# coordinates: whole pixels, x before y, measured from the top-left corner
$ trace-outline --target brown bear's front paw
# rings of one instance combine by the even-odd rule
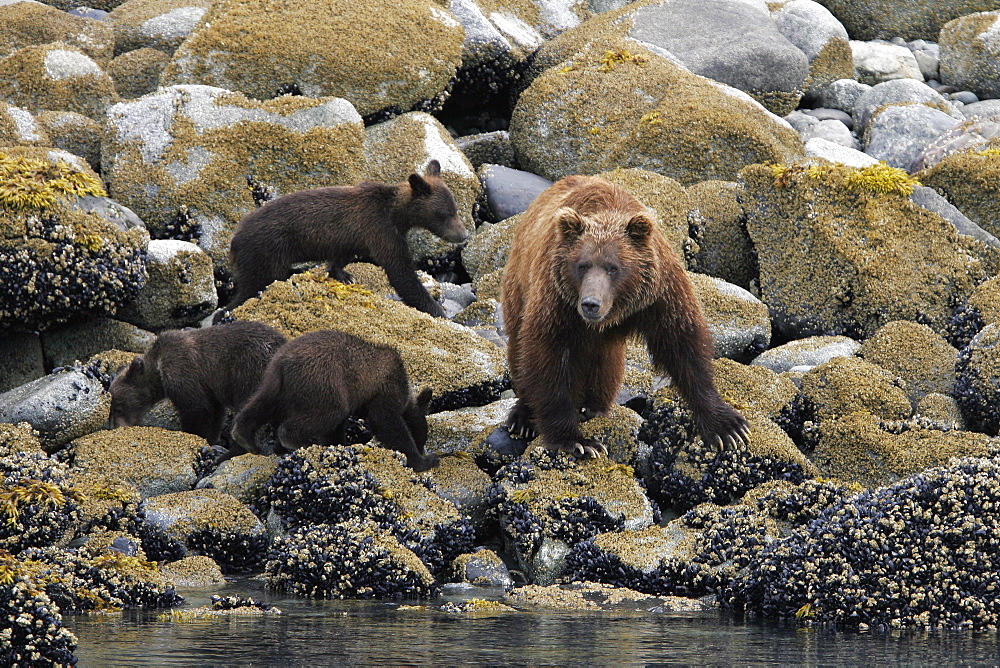
[[[578,441],[573,441],[559,444],[551,449],[576,457],[581,457],[598,458],[607,455],[607,448],[600,442],[593,439],[581,439]]]
[[[735,447],[739,443],[745,445],[750,443],[750,430],[748,422],[738,411],[727,404],[721,404],[710,413],[703,415],[698,421],[698,430],[704,442],[721,450]]]
[[[439,465],[440,461],[436,455],[430,454],[432,455],[421,455],[414,457],[410,457],[407,462],[407,465],[415,471],[413,472],[421,472],[429,470]]]
[[[530,411],[525,407],[521,401],[518,401],[509,412],[506,424],[509,433],[512,437],[531,440],[537,437],[538,433],[533,425]]]

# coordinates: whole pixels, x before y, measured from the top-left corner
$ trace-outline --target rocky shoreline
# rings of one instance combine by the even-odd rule
[[[0,2],[0,512],[1,663],[71,665],[76,640],[62,624],[62,613],[178,606],[177,586],[218,586],[228,574],[254,574],[278,590],[314,597],[434,598],[448,582],[468,585],[470,600],[453,611],[539,605],[557,599],[636,601],[655,609],[716,606],[756,616],[854,628],[939,627],[995,630],[1000,620],[1000,347],[1000,72],[997,68],[1000,1],[966,2],[960,16],[946,0],[671,0],[479,3],[468,0],[357,3],[178,0]],[[400,181],[437,159],[472,238],[460,248],[419,230],[408,237],[422,280],[448,317],[434,318],[401,304],[379,267],[356,263],[348,286],[307,265],[233,311],[234,319],[265,322],[289,337],[331,327],[398,348],[413,384],[434,388],[427,448],[442,458],[440,467],[417,475],[354,422],[349,444],[216,461],[223,447],[183,432],[169,403],[158,405],[141,426],[108,430],[111,375],[168,329],[207,325],[233,288],[226,257],[239,217],[272,196],[324,185]],[[695,285],[715,340],[718,389],[751,423],[751,444],[720,453],[702,444],[685,405],[634,344],[615,411],[582,426],[609,449],[608,459],[577,460],[510,437],[502,425],[511,401],[498,287],[518,215],[553,179],[595,173],[627,189],[653,211]],[[223,600],[213,610],[272,614],[252,601]],[[510,590],[500,601],[480,602],[477,587]]]

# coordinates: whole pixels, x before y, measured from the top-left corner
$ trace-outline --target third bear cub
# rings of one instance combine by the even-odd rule
[[[468,232],[457,214],[457,207],[451,192],[440,176],[440,163],[431,159],[423,175],[411,174],[407,181],[397,184],[363,182],[357,185],[319,188],[293,192],[274,199],[244,216],[237,227],[230,245],[230,265],[236,281],[236,293],[225,309],[231,310],[257,294],[274,281],[287,279],[292,273],[292,265],[299,262],[326,261],[330,277],[346,283],[353,280],[343,267],[358,257],[372,260],[383,268],[391,285],[406,304],[436,317],[444,317],[443,309],[429,294],[416,275],[406,238],[407,232],[414,227],[424,228],[449,242],[459,243],[467,238]]]
[[[283,447],[290,450],[315,444],[328,445],[342,442],[346,419],[354,414],[364,419],[367,427],[383,445],[406,455],[408,465],[416,471],[428,470],[438,463],[437,456],[424,454],[427,435],[426,415],[433,392],[427,387],[414,398],[411,393],[407,375],[398,352],[390,346],[373,344],[349,334],[334,330],[323,330],[305,334],[285,344],[271,359],[258,390],[234,420],[233,438],[250,452],[259,452],[255,438],[256,432],[266,424],[277,426],[277,437]]]

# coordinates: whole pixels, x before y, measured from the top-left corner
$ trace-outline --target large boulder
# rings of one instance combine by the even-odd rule
[[[948,22],[942,27],[940,35],[940,73],[942,82],[962,90],[971,90],[981,98],[1000,98],[1000,67],[997,62],[1000,57],[1000,40],[997,36],[997,25],[1000,18],[1000,11],[985,11],[966,15]],[[992,9],[1000,8],[1000,3],[984,3],[992,5]]]
[[[32,113],[19,107],[2,102],[0,102],[0,146],[14,146],[49,145],[50,141],[44,128],[36,120]]]
[[[902,38],[906,40],[937,40],[939,31],[948,21],[973,12],[1000,8],[1000,3],[996,0],[923,0],[818,0],[825,6],[844,24],[853,39],[862,40]]]
[[[112,28],[109,24],[72,15],[45,4],[34,2],[15,2],[0,6],[0,58],[9,56],[21,48],[59,42],[79,50],[102,66],[106,66],[112,56],[115,42]]]
[[[942,194],[965,215],[975,223],[994,236],[1000,235],[1000,205],[997,200],[1000,195],[1000,140],[991,139],[989,143],[969,150],[949,153],[931,166],[915,174],[922,182]]]
[[[362,151],[364,134],[360,116],[347,101],[337,98],[315,99],[291,95],[261,103],[223,89],[204,86],[176,86],[109,108],[103,155],[103,171],[114,197],[143,217],[153,237],[194,240],[211,256],[218,269],[225,265],[230,240],[238,220],[255,206],[246,178],[251,176],[257,185],[281,194],[312,187],[352,184],[363,179],[366,167]]]
[[[114,30],[114,47],[116,56],[142,48],[155,48],[167,54],[172,54],[196,27],[213,3],[208,0],[127,0],[109,13],[103,24],[110,24]]]
[[[803,154],[799,135],[784,121],[768,112],[745,93],[693,74],[663,56],[661,50],[645,47],[636,40],[610,35],[586,40],[534,80],[520,97],[512,117],[510,132],[518,159],[525,168],[553,180],[575,173],[595,174],[619,167],[637,167],[669,176],[685,184],[708,179],[733,179],[740,167],[753,162],[782,162]]]
[[[778,31],[807,56],[809,63],[809,74],[804,86],[806,97],[816,98],[832,82],[854,76],[853,57],[847,31],[828,9],[813,0],[787,0],[783,2],[767,4],[772,10],[771,16]]]
[[[736,183],[724,181],[704,181],[690,186],[687,191],[692,210],[689,215],[690,233],[696,242],[696,249],[689,261],[691,270],[716,277],[749,290],[757,279],[757,270],[753,247],[745,228],[745,216],[738,198],[740,189]]]
[[[323,0],[300,5],[277,4],[273,0],[218,1],[177,51],[161,78],[162,85],[203,84],[230,89],[263,101],[273,97],[282,86],[293,86],[309,97],[335,96],[349,100],[360,113],[366,116],[387,108],[406,111],[446,90],[461,61],[464,30],[449,12],[430,0],[379,0],[362,5],[346,0]],[[260,21],[263,15],[276,20]]]

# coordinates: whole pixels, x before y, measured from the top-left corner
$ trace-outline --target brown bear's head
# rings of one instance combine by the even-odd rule
[[[574,299],[577,312],[588,324],[601,328],[618,323],[633,312],[632,304],[641,297],[650,267],[649,239],[656,225],[646,212],[600,211],[586,218],[572,208],[562,207],[556,213],[565,251],[562,267],[562,283],[567,286]]]
[[[109,391],[112,397],[110,420],[112,428],[132,426],[138,425],[149,410],[160,400],[165,397],[160,377],[156,370],[149,368],[141,356],[135,358],[130,365],[121,367],[110,384]]]
[[[426,229],[437,236],[449,242],[458,243],[465,241],[468,237],[468,232],[458,215],[455,200],[447,185],[440,177],[440,163],[436,160],[431,160],[426,169],[423,177],[415,173],[411,174],[408,179],[412,195],[408,209],[412,225]]]

